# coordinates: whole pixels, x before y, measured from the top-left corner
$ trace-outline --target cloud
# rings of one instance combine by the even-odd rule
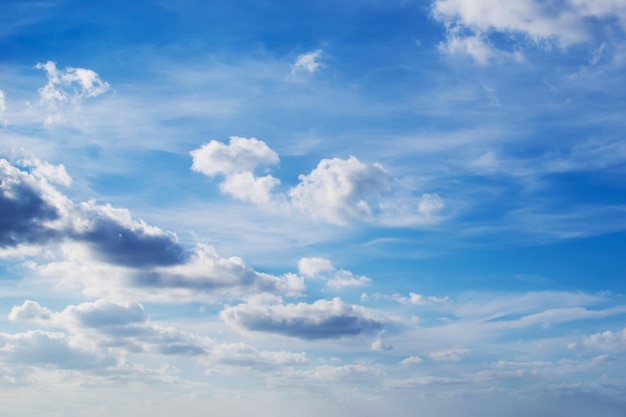
[[[299,55],[296,60],[292,67],[292,73],[304,71],[311,73],[315,72],[324,66],[324,64],[320,62],[320,58],[323,56],[324,52],[321,48],[313,51]]]
[[[305,352],[296,353],[285,351],[259,351],[255,348],[249,345],[242,343],[235,343],[233,344],[221,344],[212,349],[210,353],[210,360],[220,364],[229,365],[250,367],[266,369],[271,368],[278,368],[286,366],[295,366],[308,364],[310,362]]]
[[[281,181],[270,175],[256,177],[252,170],[260,164],[270,165],[278,162],[278,156],[262,140],[231,137],[228,145],[216,141],[212,141],[191,152],[193,161],[191,169],[209,176],[224,175],[224,179],[219,185],[220,191],[242,201],[250,202],[275,214],[287,215],[303,214],[315,220],[340,225],[346,225],[356,220],[396,227],[433,224],[440,220],[438,214],[445,206],[442,198],[436,194],[425,193],[420,197],[394,197],[385,199],[380,195],[389,191],[391,178],[379,163],[367,164],[360,161],[355,157],[324,159],[308,174],[298,176],[299,182],[285,193],[273,192]]]
[[[117,363],[114,358],[95,350],[87,349],[79,344],[77,340],[63,333],[35,330],[22,333],[10,334],[0,333],[0,359],[12,364],[39,365],[50,365],[66,369],[81,369],[113,366]]]
[[[130,288],[158,290],[163,288],[184,290],[189,294],[201,292],[226,291],[232,295],[244,293],[269,291],[289,295],[297,295],[305,288],[302,279],[290,273],[279,277],[257,272],[238,257],[220,258],[213,248],[201,245],[191,248],[182,247],[175,234],[164,231],[141,220],[134,220],[128,210],[90,202],[75,204],[57,190],[51,182],[71,184],[71,180],[62,166],[55,167],[37,160],[25,163],[23,169],[11,165],[8,161],[0,159],[0,249],[4,249],[2,255],[25,256],[34,252],[26,249],[33,246],[45,246],[55,242],[54,252],[64,260],[43,259],[44,264],[34,264],[41,274],[59,277],[64,281],[86,286],[93,285],[94,295],[103,295],[102,291],[115,292]]]
[[[388,321],[377,313],[359,306],[345,304],[339,297],[331,300],[318,300],[311,304],[305,303],[295,303],[283,304],[281,297],[263,297],[257,296],[248,298],[247,303],[227,307],[220,313],[220,317],[228,324],[246,330],[273,333],[304,339],[314,339],[337,338],[347,336],[354,336],[382,329]]]
[[[380,336],[372,342],[369,348],[373,351],[381,352],[386,351],[390,351],[394,349],[395,348],[392,344],[384,342],[382,339],[382,335],[378,335]]]
[[[304,257],[299,260],[298,265],[298,270],[301,275],[307,278],[319,278],[323,274],[330,273],[335,271],[335,267],[330,260],[324,258],[314,257]]]
[[[304,257],[299,260],[298,267],[300,274],[309,279],[324,280],[327,287],[337,290],[352,287],[358,287],[369,284],[371,281],[367,276],[355,276],[352,272],[342,269],[337,271],[330,260],[316,257],[308,258]]]
[[[413,365],[420,364],[424,361],[423,360],[421,357],[417,356],[411,356],[404,359],[400,362],[403,365]]]
[[[214,176],[220,174],[225,175],[252,170],[260,165],[272,165],[279,162],[278,156],[273,150],[268,147],[266,143],[255,138],[247,138],[232,136],[228,145],[213,140],[203,145],[190,153],[193,159],[192,170],[210,176]]]
[[[243,171],[245,172],[229,174],[219,186],[221,191],[228,194],[241,201],[247,201],[257,205],[261,205],[269,203],[272,199],[271,192],[273,188],[280,184],[279,180],[270,175],[259,177],[255,177],[252,172],[248,171]]]
[[[484,64],[493,59],[499,60],[509,58],[520,60],[521,56],[519,50],[510,52],[494,48],[488,41],[489,36],[494,33],[506,34],[516,48],[524,46],[524,41],[548,47],[554,44],[563,48],[582,43],[593,41],[594,35],[593,28],[597,25],[606,25],[623,32],[626,22],[626,6],[621,2],[616,1],[600,2],[589,0],[567,0],[555,4],[534,0],[524,0],[513,2],[502,2],[495,0],[435,0],[432,5],[432,11],[435,19],[445,24],[447,28],[447,40],[440,47],[445,53],[461,53],[473,57],[477,62]]]
[[[583,343],[585,347],[611,351],[626,350],[626,327],[620,332],[615,332],[608,330],[604,332],[590,335],[583,338]]]
[[[49,61],[44,64],[38,63],[35,68],[45,70],[48,78],[48,83],[43,87],[38,90],[40,98],[40,104],[54,110],[59,104],[71,102],[79,102],[86,98],[91,98],[99,96],[110,89],[110,85],[106,82],[102,81],[97,73],[89,69],[68,67],[63,70],[59,70],[54,61]]]
[[[436,361],[451,362],[455,362],[460,361],[470,355],[470,350],[466,349],[452,349],[430,353],[428,356],[431,359]]]
[[[300,183],[288,191],[292,205],[314,218],[337,224],[346,224],[351,218],[372,219],[372,212],[367,200],[377,195],[388,188],[389,178],[381,164],[366,165],[352,155],[346,160],[338,158],[328,159],[323,159],[309,175],[299,175]]]

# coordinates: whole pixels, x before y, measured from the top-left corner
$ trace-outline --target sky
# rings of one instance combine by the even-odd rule
[[[15,417],[150,416],[360,416],[400,415],[464,417],[485,416],[626,416],[626,181],[626,0],[387,0],[286,1],[162,0],[149,1],[3,0],[0,16],[0,401],[4,413]]]

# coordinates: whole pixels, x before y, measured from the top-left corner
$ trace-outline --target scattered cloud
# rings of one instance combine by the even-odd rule
[[[432,11],[435,19],[445,24],[447,28],[447,39],[439,48],[446,53],[467,55],[475,59],[478,63],[485,64],[493,60],[512,59],[520,61],[522,56],[519,48],[523,48],[528,42],[548,48],[553,45],[564,48],[583,43],[594,42],[594,26],[599,25],[606,25],[622,32],[626,27],[626,7],[619,2],[608,2],[600,3],[587,0],[567,0],[557,5],[535,0],[525,0],[512,3],[504,3],[493,0],[435,0],[432,5]],[[488,39],[494,33],[499,33],[507,36],[516,49],[508,51],[494,47]]]
[[[583,338],[583,344],[585,347],[603,350],[618,351],[626,350],[626,327],[620,332],[615,332],[608,330],[604,332],[590,335]]]
[[[271,296],[252,296],[245,303],[227,307],[220,313],[220,317],[227,323],[236,327],[251,331],[274,333],[304,339],[316,339],[337,338],[347,336],[354,336],[379,330],[387,324],[388,320],[376,312],[359,306],[346,304],[338,297],[331,300],[318,300],[311,304],[305,303],[284,303],[280,297]]]
[[[441,351],[431,353],[427,356],[431,359],[436,361],[451,362],[455,362],[460,361],[470,355],[470,350],[466,349],[451,349],[447,350]]]
[[[402,360],[401,363],[403,365],[413,365],[420,364],[424,361],[423,360],[421,357],[417,356],[411,356]]]
[[[292,72],[293,74],[304,71],[309,73],[313,73],[326,66],[319,60],[324,56],[324,52],[321,48],[313,51],[299,55],[296,60],[292,66]]]
[[[330,260],[323,258],[314,257],[310,258],[300,258],[298,265],[299,272],[302,276],[308,279],[319,280],[325,281],[325,285],[330,288],[337,290],[352,287],[358,287],[369,284],[371,281],[367,276],[357,276],[345,269],[337,270]]]
[[[392,179],[380,163],[365,164],[352,155],[347,159],[336,158],[324,159],[308,174],[298,175],[299,182],[285,193],[273,192],[280,184],[280,180],[270,175],[256,177],[252,170],[259,165],[270,165],[278,162],[278,155],[261,140],[231,137],[229,146],[214,140],[191,152],[193,160],[192,170],[212,177],[219,174],[226,178],[218,185],[221,191],[239,200],[249,202],[281,215],[301,213],[315,220],[340,225],[346,225],[356,220],[394,227],[435,224],[440,220],[439,212],[445,208],[445,203],[439,195],[426,193],[419,197],[393,197],[389,195]],[[355,282],[344,280],[347,285]]]
[[[262,141],[255,138],[248,138],[232,136],[228,145],[217,141],[213,140],[203,145],[190,153],[193,159],[192,170],[209,176],[234,174],[241,173],[252,170],[260,165],[272,165],[279,162],[278,155]]]

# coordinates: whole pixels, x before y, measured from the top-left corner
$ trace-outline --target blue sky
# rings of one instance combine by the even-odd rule
[[[493,0],[351,1],[4,1],[0,26],[0,401],[12,416],[200,415],[319,416],[377,416],[388,413],[470,417],[491,414],[514,416],[621,416],[625,414],[626,302],[624,251],[626,244],[626,98],[626,4],[623,0],[499,1]]]

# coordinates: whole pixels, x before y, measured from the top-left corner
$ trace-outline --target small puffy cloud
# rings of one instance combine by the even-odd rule
[[[50,320],[52,316],[52,312],[45,308],[35,301],[30,300],[26,300],[21,306],[14,306],[9,313],[8,320],[13,321],[43,321]]]
[[[299,260],[298,265],[298,269],[300,274],[305,277],[310,278],[314,278],[318,277],[322,274],[326,274],[335,271],[335,267],[330,260],[324,258],[314,257],[304,257]]]
[[[420,364],[424,361],[423,360],[421,357],[417,356],[411,356],[404,359],[400,362],[403,365],[413,365]]]
[[[395,294],[391,297],[396,301],[403,304],[422,305],[428,305],[438,303],[445,303],[449,300],[449,296],[442,297],[430,296],[426,296],[412,292],[410,292],[408,297],[404,297],[397,294]]]
[[[314,339],[335,338],[358,335],[382,329],[387,320],[376,312],[359,306],[345,304],[339,297],[331,300],[319,300],[311,304],[305,303],[295,303],[283,304],[281,297],[257,296],[248,298],[246,303],[225,308],[219,315],[226,323],[245,330],[275,333],[303,339]]]
[[[604,350],[626,350],[626,327],[620,332],[615,332],[607,330],[607,331],[590,335],[583,338],[583,345],[586,347]]]
[[[58,69],[55,62],[49,61],[44,64],[39,63],[34,67],[45,71],[47,75],[48,81],[46,85],[38,90],[40,100],[39,101],[40,105],[52,111],[58,111],[61,107],[69,105],[76,105],[87,99],[96,97],[110,90],[110,85],[106,82],[101,80],[97,73],[89,69],[68,67],[63,70]],[[55,115],[49,115],[46,119],[46,124],[48,125],[60,119],[59,113]]]
[[[345,288],[362,286],[370,283],[371,281],[368,277],[362,276],[355,276],[352,272],[342,269],[337,271],[330,260],[324,258],[314,257],[306,257],[301,259],[298,264],[298,268],[301,275],[310,279],[317,279],[326,281],[325,285],[336,290],[340,290]]]
[[[192,170],[210,176],[214,176],[220,174],[225,175],[252,170],[260,165],[272,165],[279,162],[278,155],[264,142],[255,138],[247,138],[232,136],[228,145],[217,141],[213,140],[203,145],[190,153],[193,159]]]
[[[367,200],[376,196],[388,188],[388,175],[380,164],[367,165],[351,155],[346,161],[339,158],[323,159],[309,175],[299,175],[300,183],[288,191],[292,205],[314,218],[337,224],[345,224],[352,218],[367,219],[372,219],[372,213]]]
[[[251,171],[246,171],[239,173],[235,173],[228,175],[220,185],[220,190],[224,193],[230,194],[235,198],[242,201],[247,201],[257,205],[261,205],[269,203],[271,199],[271,193],[273,188],[280,184],[279,180],[270,175],[259,177],[255,177]]]
[[[471,354],[470,350],[466,349],[451,349],[447,350],[435,352],[428,355],[429,358],[436,361],[451,362],[456,362],[462,360]]]
[[[369,348],[373,351],[381,352],[386,351],[390,351],[394,349],[395,347],[391,344],[384,342],[382,338],[382,335],[378,335],[380,336],[372,342]]]
[[[321,48],[313,51],[299,55],[296,60],[292,66],[292,73],[304,71],[311,73],[315,72],[325,65],[319,61],[325,52]]]

